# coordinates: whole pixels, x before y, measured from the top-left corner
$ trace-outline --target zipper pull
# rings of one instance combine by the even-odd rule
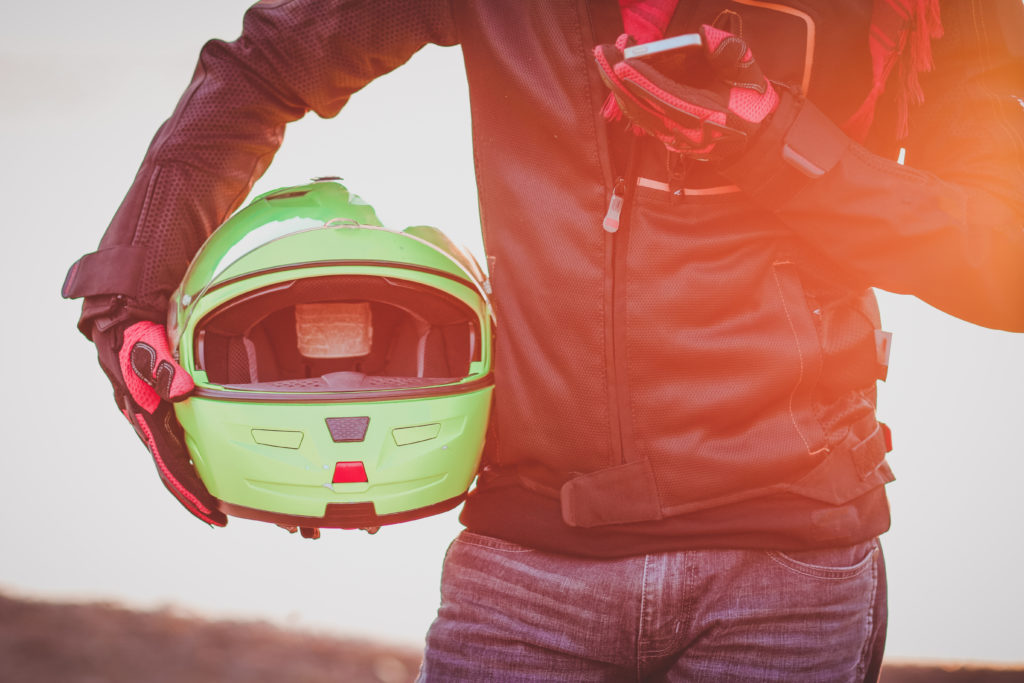
[[[616,182],[612,194],[607,211],[605,215],[602,223],[604,230],[610,233],[614,233],[618,231],[620,224],[621,213],[624,205],[624,200],[625,179],[620,177]]]
[[[668,183],[670,195],[670,200],[673,205],[685,199],[685,183],[688,167],[689,160],[680,154],[666,150],[667,154],[666,165],[668,176]]]

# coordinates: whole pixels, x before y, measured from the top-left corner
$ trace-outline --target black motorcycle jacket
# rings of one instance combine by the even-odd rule
[[[623,29],[615,0],[380,0],[276,0],[249,9],[239,40],[205,45],[192,84],[154,139],[132,187],[99,246],[72,269],[65,291],[87,297],[80,326],[84,332],[130,317],[163,321],[168,297],[204,238],[242,202],[279,147],[285,125],[311,111],[330,118],[365,84],[402,64],[425,44],[462,45],[469,85],[480,209],[499,329],[495,409],[484,469],[462,516],[471,528],[535,546],[600,556],[683,546],[812,547],[856,542],[886,530],[887,431],[875,418],[875,383],[884,377],[888,338],[881,328],[871,288],[911,294],[965,321],[1024,332],[1024,10],[1016,0],[951,0],[941,5],[945,36],[933,42],[935,69],[922,77],[924,101],[909,107],[909,138],[896,141],[896,93],[882,97],[867,141],[853,141],[842,128],[871,89],[870,28],[872,0],[680,0],[668,34],[690,32],[729,9],[742,17],[743,35],[766,75],[785,93],[780,107],[740,157],[721,168],[672,160],[652,138],[635,139],[599,115],[606,93],[590,54],[595,44],[612,42]],[[610,209],[620,221],[614,232],[603,227]],[[903,146],[907,164],[894,161]]]

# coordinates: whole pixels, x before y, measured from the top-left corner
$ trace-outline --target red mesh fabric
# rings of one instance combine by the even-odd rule
[[[748,129],[761,123],[779,104],[779,96],[764,76],[745,42],[731,33],[706,24],[701,26],[707,61],[718,83],[714,86],[694,86],[678,82],[673,74],[680,67],[665,69],[663,64],[657,67],[637,60],[621,60],[621,54],[630,38],[628,34],[621,35],[613,48],[607,45],[598,46],[593,52],[599,68],[614,91],[615,100],[606,101],[601,114],[609,120],[619,120],[623,108],[629,116],[634,134],[647,133],[661,140],[669,150],[689,154],[708,154],[723,137],[720,129],[706,126],[705,122],[736,128]],[[689,120],[678,112],[690,113],[695,119]]]
[[[623,22],[624,32],[617,40],[615,44],[620,51],[624,50],[630,37],[640,44],[662,39],[679,0],[619,0],[620,10]],[[607,120],[614,121],[621,119],[622,112],[613,95],[609,94],[602,109],[602,114]],[[643,130],[633,126],[632,131],[635,135],[643,135]]]
[[[702,25],[701,30],[705,37],[705,52],[708,62],[716,74],[722,81],[741,87],[761,88],[766,81],[745,41],[733,34],[720,30],[708,25]]]
[[[775,90],[769,85],[763,94],[759,93],[754,90],[743,88],[731,88],[729,99],[729,109],[739,117],[753,123],[759,123],[776,109],[779,102],[779,97]]]
[[[754,55],[744,41],[733,34],[709,25],[703,25],[701,29],[710,61],[719,77],[725,82],[734,86],[729,90],[728,109],[739,118],[752,123],[760,123],[778,106],[779,98],[773,87],[767,80],[754,60]]]
[[[623,80],[627,80],[635,84],[659,100],[671,106],[694,115],[700,118],[705,118],[720,123],[726,122],[724,113],[705,108],[677,96],[665,90],[652,82],[626,62],[621,62],[615,66],[615,73]],[[665,122],[671,127],[676,128],[680,125],[667,120]],[[643,104],[652,104],[648,99]]]
[[[641,44],[662,38],[676,7],[678,0],[619,0],[620,11],[622,16],[625,32],[631,35]]]
[[[721,42],[727,38],[732,37],[732,34],[728,32],[709,25],[703,25],[703,30],[705,45],[705,49],[709,52],[713,52],[720,46]],[[749,50],[744,58],[745,60],[751,57]]]
[[[120,367],[127,388],[132,397],[143,409],[152,414],[159,405],[161,398],[153,387],[139,374],[133,361],[133,352],[137,344],[144,344],[156,353],[148,359],[152,362],[149,367],[140,369],[152,380],[157,376],[158,368],[165,363],[169,363],[173,374],[166,398],[171,399],[186,395],[194,389],[194,384],[190,376],[174,360],[169,348],[164,326],[148,321],[143,321],[133,325],[125,330],[123,344],[119,354]]]
[[[653,83],[626,62],[621,62],[615,65],[615,72],[620,79],[634,83],[657,99],[681,111],[688,112],[702,121],[706,120],[723,125],[726,123],[726,113],[706,108],[676,96]],[[636,100],[638,105],[649,111],[659,119],[665,130],[674,132],[696,145],[702,144],[706,130],[700,125],[690,128],[685,127],[667,116],[665,109],[657,110],[651,108],[657,104],[652,99],[646,99],[642,102]],[[678,142],[669,137],[659,135],[657,131],[647,131],[654,134],[671,148],[675,148]]]

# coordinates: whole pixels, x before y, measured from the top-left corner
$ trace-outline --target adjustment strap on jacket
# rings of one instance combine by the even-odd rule
[[[892,437],[888,426],[876,421],[873,411],[850,424],[846,436],[821,462],[805,475],[785,488],[788,492],[837,506],[843,505],[877,487],[892,481],[894,477],[885,457],[892,448]]]
[[[784,161],[807,177],[813,179],[823,176],[837,164],[850,143],[849,138],[826,116],[814,106],[802,106],[785,137],[782,152],[782,157]]]
[[[879,329],[875,330],[876,361],[877,375],[878,379],[885,381],[888,373],[892,342],[892,333]]]
[[[825,175],[838,164],[851,143],[850,138],[833,122],[809,101],[800,99],[786,89],[780,89],[780,103],[768,126],[755,137],[753,142],[737,160],[720,171],[765,209],[775,210],[809,184]]]
[[[638,460],[581,475],[569,480],[562,486],[560,495],[563,520],[567,525],[577,527],[592,527],[613,524],[648,521],[662,518],[656,481],[649,460]]]
[[[61,290],[62,297],[71,299],[90,296],[120,294],[130,297],[136,297],[146,252],[144,248],[133,246],[119,246],[100,250],[84,255],[73,264],[67,274]]]

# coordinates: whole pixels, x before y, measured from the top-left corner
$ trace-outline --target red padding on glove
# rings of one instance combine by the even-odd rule
[[[726,113],[712,110],[682,99],[667,91],[652,82],[626,61],[617,63],[614,67],[615,73],[622,82],[630,81],[660,101],[680,111],[689,113],[701,120],[708,120],[722,125],[726,125]],[[665,128],[675,131],[696,144],[702,143],[704,133],[702,128],[687,128],[669,118],[664,111],[656,112],[652,109],[653,102],[636,99],[637,103],[661,118]],[[712,145],[706,148],[695,152],[707,151]]]
[[[173,358],[168,344],[165,326],[148,321],[142,321],[134,324],[125,330],[123,343],[119,353],[120,368],[126,387],[134,400],[146,411],[151,414],[155,411],[161,400],[174,400],[186,397],[194,388],[194,381]]]

